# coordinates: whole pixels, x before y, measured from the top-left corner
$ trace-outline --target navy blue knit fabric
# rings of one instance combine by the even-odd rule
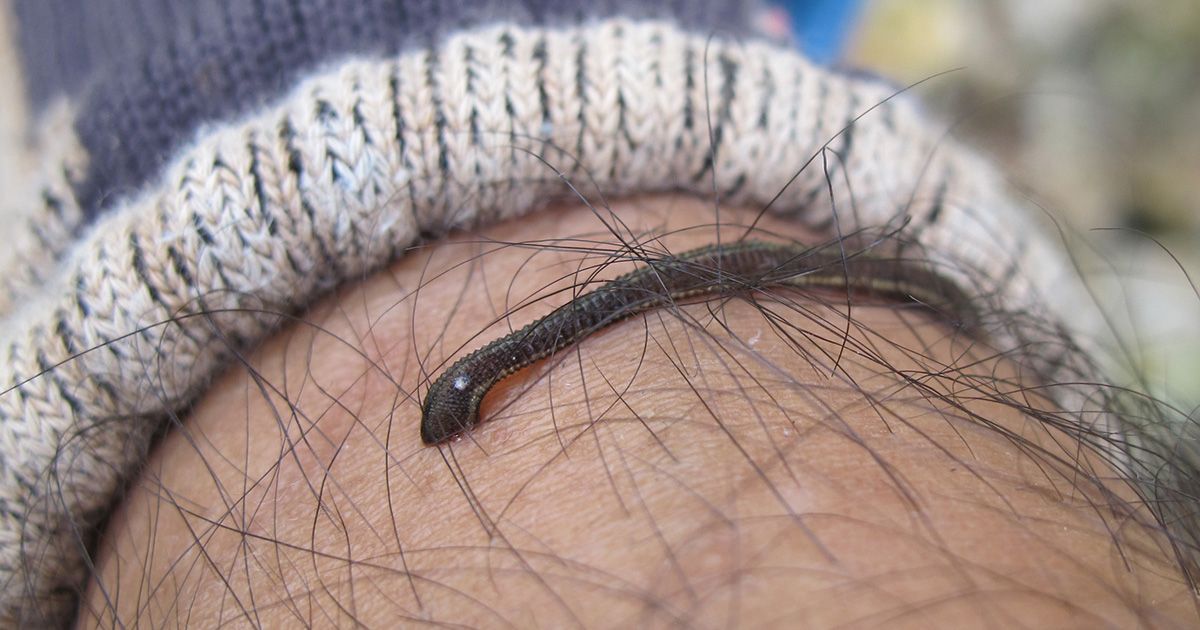
[[[312,67],[351,53],[390,54],[429,43],[448,31],[502,19],[525,25],[550,25],[616,15],[668,18],[688,29],[737,36],[752,32],[754,3],[713,0],[671,0],[649,3],[635,0],[258,0],[15,0],[28,92],[35,107],[62,93],[79,103],[76,131],[91,158],[89,171],[75,188],[90,221],[121,196],[138,190],[203,123],[232,117],[280,94]]]

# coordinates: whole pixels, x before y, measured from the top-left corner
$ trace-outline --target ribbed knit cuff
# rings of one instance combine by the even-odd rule
[[[60,620],[72,615],[76,591],[86,576],[83,544],[167,417],[193,400],[233,350],[254,342],[320,292],[392,261],[424,234],[480,225],[529,212],[547,199],[569,196],[560,176],[593,182],[603,194],[685,190],[710,197],[714,180],[721,201],[761,206],[819,228],[831,225],[830,180],[835,199],[854,199],[839,215],[843,231],[910,221],[908,236],[954,280],[1010,309],[1036,311],[1043,291],[1064,267],[990,169],[951,142],[887,85],[825,72],[790,51],[753,41],[741,43],[688,32],[667,22],[615,18],[573,27],[486,26],[447,37],[433,49],[347,58],[302,81],[290,93],[231,122],[210,125],[172,157],[164,173],[95,218],[74,241],[63,227],[83,215],[70,183],[92,157],[71,135],[70,110],[60,109],[56,143],[35,193],[42,209],[12,238],[21,259],[4,294],[0,354],[0,508],[0,622]],[[825,147],[836,153],[828,179],[820,158]],[[999,345],[1029,342],[1012,334],[997,329]]]

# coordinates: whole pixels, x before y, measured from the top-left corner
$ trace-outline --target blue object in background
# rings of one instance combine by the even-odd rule
[[[809,58],[818,63],[827,64],[837,61],[841,54],[847,38],[851,32],[862,4],[862,0],[781,0],[777,4],[786,10],[790,17],[790,26],[800,48]]]

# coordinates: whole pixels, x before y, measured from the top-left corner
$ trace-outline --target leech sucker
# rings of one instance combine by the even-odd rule
[[[952,283],[933,271],[931,265],[893,257],[881,257],[870,250],[844,251],[835,244],[815,248],[744,240],[736,243],[706,246],[674,256],[647,261],[646,265],[600,286],[520,329],[493,341],[457,361],[433,382],[423,402],[421,437],[426,446],[441,443],[477,425],[481,402],[489,390],[505,377],[575,344],[595,332],[626,318],[689,298],[745,293],[767,287],[832,288],[913,300],[933,308],[968,330],[978,322],[969,299]]]

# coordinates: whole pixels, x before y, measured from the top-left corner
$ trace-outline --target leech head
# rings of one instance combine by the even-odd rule
[[[478,419],[479,394],[473,384],[471,376],[464,372],[455,371],[443,375],[433,382],[424,400],[421,427],[421,437],[424,444],[431,445],[443,442],[469,429],[477,423]]]

